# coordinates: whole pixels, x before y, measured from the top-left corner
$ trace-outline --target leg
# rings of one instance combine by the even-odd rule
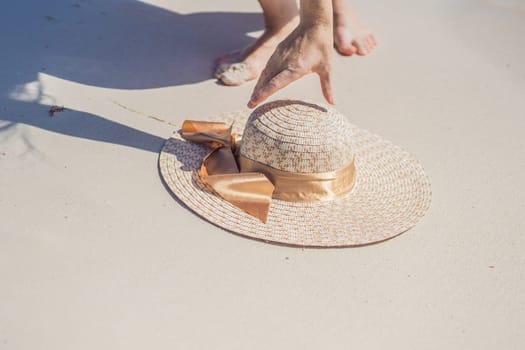
[[[334,44],[336,49],[341,55],[348,56],[352,55],[356,53],[359,55],[367,55],[374,49],[377,43],[376,39],[373,34],[366,29],[357,19],[346,3],[346,0],[332,0],[334,16]]]
[[[273,53],[278,44],[296,27],[299,21],[298,12],[298,8],[295,0],[260,0],[265,22],[265,30],[261,37],[246,48],[227,54],[218,59],[214,76],[227,85],[239,85],[247,81],[257,78],[265,66],[269,58]]]

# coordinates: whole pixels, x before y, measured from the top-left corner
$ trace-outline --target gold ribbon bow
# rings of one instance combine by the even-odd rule
[[[274,186],[263,173],[255,172],[246,172],[240,173],[235,158],[235,153],[240,141],[240,135],[231,133],[232,127],[220,122],[206,122],[187,120],[183,123],[181,136],[185,139],[211,147],[215,149],[204,158],[200,171],[202,181],[212,188],[217,194],[230,203],[266,223],[274,189]]]
[[[272,198],[293,202],[310,202],[334,199],[345,195],[353,189],[355,177],[354,161],[342,168],[334,171],[315,173],[299,173],[283,171],[236,154],[241,139],[240,135],[231,133],[232,127],[220,122],[208,122],[185,120],[182,127],[182,137],[187,140],[207,145],[214,150],[204,158],[200,171],[201,179],[220,196],[230,203],[266,223]]]

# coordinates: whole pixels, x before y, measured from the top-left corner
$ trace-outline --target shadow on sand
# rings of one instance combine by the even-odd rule
[[[47,118],[47,107],[39,104],[37,99],[34,103],[16,101],[8,97],[17,86],[38,80],[38,73],[42,72],[63,79],[97,87],[121,89],[145,89],[197,83],[211,78],[213,59],[221,53],[243,46],[252,40],[246,33],[263,29],[262,15],[254,13],[208,12],[180,14],[134,0],[21,0],[8,4],[0,14],[0,43],[2,47],[0,62],[0,121],[0,137],[19,123],[26,124],[67,135],[123,145],[157,153],[164,140],[156,136],[92,114],[69,110],[66,118]]]

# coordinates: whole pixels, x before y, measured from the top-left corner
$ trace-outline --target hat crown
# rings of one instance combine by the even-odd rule
[[[290,100],[281,100],[264,104],[252,112],[247,122],[243,135],[240,154],[245,157],[283,171],[303,173],[312,173],[333,171],[343,168],[352,162],[354,156],[351,146],[351,125],[344,116],[331,107],[298,101]]]

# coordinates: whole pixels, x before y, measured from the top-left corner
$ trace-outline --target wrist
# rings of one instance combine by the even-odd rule
[[[320,19],[303,19],[302,17],[298,26],[305,30],[327,31],[333,31],[332,22],[333,21],[327,21]]]
[[[312,42],[321,43],[329,43],[333,42],[333,28],[325,23],[310,23],[312,22],[305,23],[301,22],[297,28],[297,34],[308,37]]]
[[[308,28],[324,30],[332,30],[333,25],[333,21],[332,0],[301,0],[300,9],[300,24],[303,28],[308,29]]]

